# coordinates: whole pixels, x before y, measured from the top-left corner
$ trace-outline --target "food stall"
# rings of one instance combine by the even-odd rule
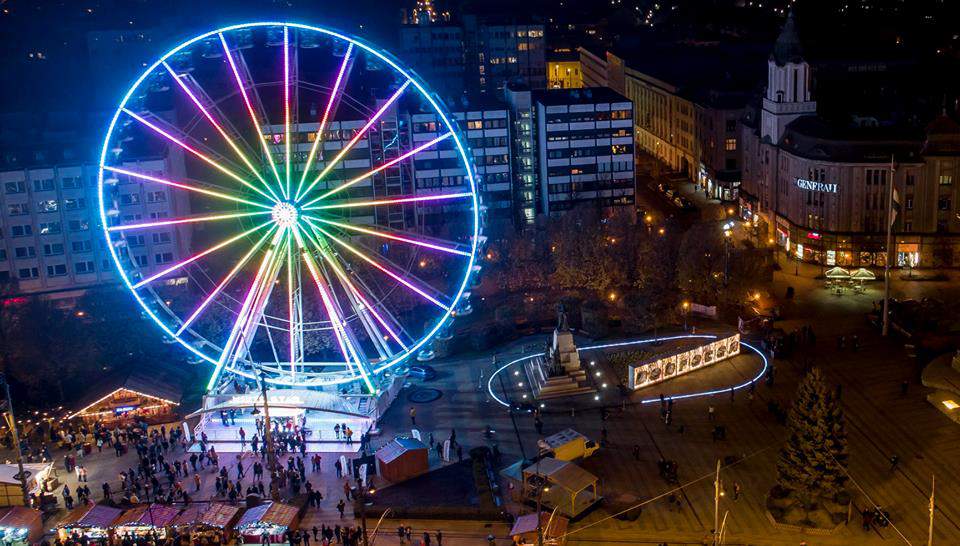
[[[39,541],[43,534],[42,521],[42,513],[38,510],[16,505],[0,518],[0,540],[4,545],[23,546]]]
[[[117,508],[99,504],[81,504],[69,512],[57,527],[56,532],[61,540],[65,540],[75,534],[94,540],[109,538],[111,526],[121,515],[123,511]]]
[[[393,483],[398,483],[425,473],[429,470],[427,449],[423,442],[414,438],[398,437],[376,451],[376,466],[378,475]]]
[[[180,512],[179,508],[167,505],[152,504],[148,505],[138,505],[122,514],[111,526],[115,537],[129,537],[134,538],[153,535],[161,539],[167,537],[167,529]]]
[[[236,522],[240,513],[240,507],[222,503],[211,503],[207,504],[193,503],[172,521],[170,526],[177,528],[181,534],[189,534],[192,540],[206,539],[214,544],[225,544],[231,539],[233,526]]]
[[[240,541],[247,544],[264,544],[263,537],[264,533],[269,535],[269,544],[286,544],[285,533],[289,530],[295,528],[299,518],[299,511],[296,507],[276,502],[269,502],[264,504],[248,509],[240,519],[235,528]]]
[[[44,493],[48,493],[56,487],[56,473],[52,463],[24,463],[23,465],[26,476],[28,495],[39,496]],[[18,465],[14,464],[0,464],[0,506],[23,506],[23,495]]]

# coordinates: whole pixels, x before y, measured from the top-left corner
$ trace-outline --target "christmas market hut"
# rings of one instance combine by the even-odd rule
[[[23,546],[39,541],[43,534],[42,515],[41,511],[21,506],[14,506],[4,515],[0,518],[0,540],[4,545]]]
[[[261,505],[250,508],[241,516],[235,527],[240,542],[248,544],[266,544],[263,535],[267,535],[269,544],[286,544],[287,540],[283,537],[287,530],[294,529],[299,521],[299,511],[297,507],[275,502],[268,502]]]
[[[56,530],[60,539],[64,541],[74,535],[82,536],[91,540],[108,539],[110,535],[110,529],[113,524],[124,511],[120,509],[100,504],[81,504],[69,512],[58,526]]]
[[[551,512],[540,512],[540,525],[538,526],[538,518],[536,513],[519,516],[514,522],[510,532],[511,537],[517,546],[534,546],[538,544],[538,527],[544,531],[542,544],[552,546],[562,546],[566,543],[565,536],[568,526],[568,519],[562,516],[551,514]]]
[[[377,473],[389,482],[396,483],[409,479],[425,473],[429,470],[428,456],[427,449],[423,442],[414,438],[399,437],[377,450],[376,455]]]
[[[241,509],[237,506],[214,502],[209,504],[201,503],[192,504],[182,512],[171,522],[171,526],[177,528],[181,534],[189,534],[192,540],[206,539],[213,544],[226,544],[231,539],[233,526],[237,521]]]
[[[113,534],[115,538],[128,537],[134,539],[147,536],[154,536],[160,539],[167,537],[167,529],[180,512],[179,508],[167,505],[155,504],[142,504],[134,507],[122,514],[112,525]]]
[[[18,464],[0,464],[0,506],[23,506],[23,492],[19,472]],[[42,493],[46,493],[53,487],[47,487],[47,480],[56,480],[56,473],[53,469],[53,463],[23,463],[28,495],[39,497]]]
[[[80,409],[72,413],[69,418],[79,418],[88,422],[100,422],[109,427],[127,423],[135,419],[141,419],[150,424],[170,423],[178,420],[180,416],[179,407],[186,388],[190,381],[190,372],[172,366],[159,364],[151,366],[147,369],[132,366],[112,374],[98,384],[93,385],[89,390],[90,395],[79,404]]]

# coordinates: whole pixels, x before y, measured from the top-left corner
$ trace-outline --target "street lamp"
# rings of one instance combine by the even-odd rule
[[[23,465],[23,456],[12,401],[9,384],[6,378],[5,374],[0,373],[0,381],[4,386],[7,405],[7,412],[9,421],[8,425],[10,426],[17,455],[18,474],[22,492],[23,502],[23,506],[29,506],[28,491],[26,476]]]
[[[357,488],[356,498],[360,505],[361,513],[361,521],[363,544],[367,546],[369,545],[367,532],[366,513],[366,507],[368,504],[372,504],[372,499],[377,490],[373,487],[362,486]]]
[[[688,301],[684,301],[682,302],[682,306],[683,312],[682,312],[684,323],[684,331],[687,331],[688,328],[687,323],[687,317],[688,311],[690,307],[690,302]]]
[[[646,214],[644,218],[647,228],[649,234],[652,230],[652,223],[653,219],[652,215],[648,214]]]

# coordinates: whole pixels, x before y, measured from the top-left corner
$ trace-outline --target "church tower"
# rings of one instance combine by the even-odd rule
[[[802,50],[792,9],[784,26],[775,43],[773,51],[768,61],[768,81],[765,95],[763,99],[761,117],[761,137],[775,144],[779,143],[786,125],[798,117],[816,114],[816,103],[812,98],[810,65],[803,59]]]

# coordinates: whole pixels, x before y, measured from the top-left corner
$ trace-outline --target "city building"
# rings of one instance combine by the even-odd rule
[[[546,71],[544,25],[523,19],[516,19],[495,15],[464,14],[457,19],[420,17],[415,20],[408,19],[400,30],[399,58],[414,69],[443,98],[452,104],[465,93],[472,96],[484,93],[495,93],[509,82],[523,82],[534,88],[546,87]]]
[[[513,225],[513,198],[510,112],[505,103],[486,98],[484,102],[451,112],[464,136],[475,165],[475,181],[480,192],[485,231],[498,233]],[[416,192],[431,192],[441,187],[448,191],[464,191],[468,189],[462,165],[457,159],[453,143],[448,141],[439,144],[436,150],[423,151],[414,157],[413,166]],[[438,137],[444,129],[434,113],[409,113],[409,135],[411,148]],[[432,207],[436,212],[438,223],[447,207],[464,206],[452,204]]]
[[[829,116],[819,99],[863,102],[854,95],[860,87],[853,82],[863,74],[887,73],[893,83],[906,81],[895,66],[872,60],[867,71],[860,62],[849,64],[834,88],[813,87],[815,68],[806,60],[793,15],[789,17],[768,60],[767,86],[761,102],[747,112],[742,126],[743,184],[740,196],[741,212],[746,219],[756,218],[776,243],[796,259],[831,266],[882,266],[886,264],[901,267],[952,267],[960,265],[960,220],[957,215],[960,184],[960,125],[944,109],[939,116],[929,115],[927,124],[913,124],[910,119],[926,115],[916,102],[905,102],[911,114],[903,119],[857,115],[837,119]],[[885,233],[892,223],[893,238],[888,249]]]
[[[512,168],[514,215],[515,224],[520,227],[532,225],[536,219],[538,208],[538,200],[536,137],[534,122],[534,112],[531,92],[527,86],[509,85],[505,89],[505,97],[512,113],[512,149],[513,155]]]
[[[629,100],[608,88],[567,89],[532,91],[532,105],[536,131],[537,171],[539,182],[539,213],[556,216],[580,204],[588,203],[603,207],[634,205],[635,190],[634,169],[634,146],[632,137],[633,107]]]
[[[53,127],[58,121],[25,116],[6,120],[13,125],[30,121],[46,126],[46,132],[19,143],[6,145],[0,168],[0,280],[11,280],[13,295],[42,295],[53,300],[75,298],[91,287],[119,282],[102,230],[99,213],[98,166],[91,161],[94,147],[76,138],[77,124],[66,130]],[[131,221],[189,216],[190,202],[183,192],[176,192],[169,186],[123,176],[115,180],[119,187],[119,202],[107,205],[115,215]],[[115,242],[121,256],[129,257],[145,276],[158,271],[188,255],[192,231],[187,227],[149,229]],[[172,151],[169,156],[124,162],[123,167],[137,172],[161,173],[174,178],[184,173],[183,156]],[[79,127],[88,123],[101,124],[78,119]],[[167,282],[179,282],[176,277]]]
[[[671,170],[695,181],[708,197],[728,201],[736,201],[740,182],[739,121],[742,117],[752,89],[760,80],[758,70],[743,69],[743,60],[757,55],[751,44],[649,44],[642,47],[625,42],[607,51],[603,57],[585,48],[579,49],[584,85],[606,85],[628,97],[634,104],[634,133],[637,149],[658,159]],[[655,49],[656,55],[648,54]]]
[[[547,64],[547,87],[551,89],[562,89],[579,88],[583,87],[583,79],[579,54],[577,52],[568,49],[560,50],[555,49],[549,54]]]

